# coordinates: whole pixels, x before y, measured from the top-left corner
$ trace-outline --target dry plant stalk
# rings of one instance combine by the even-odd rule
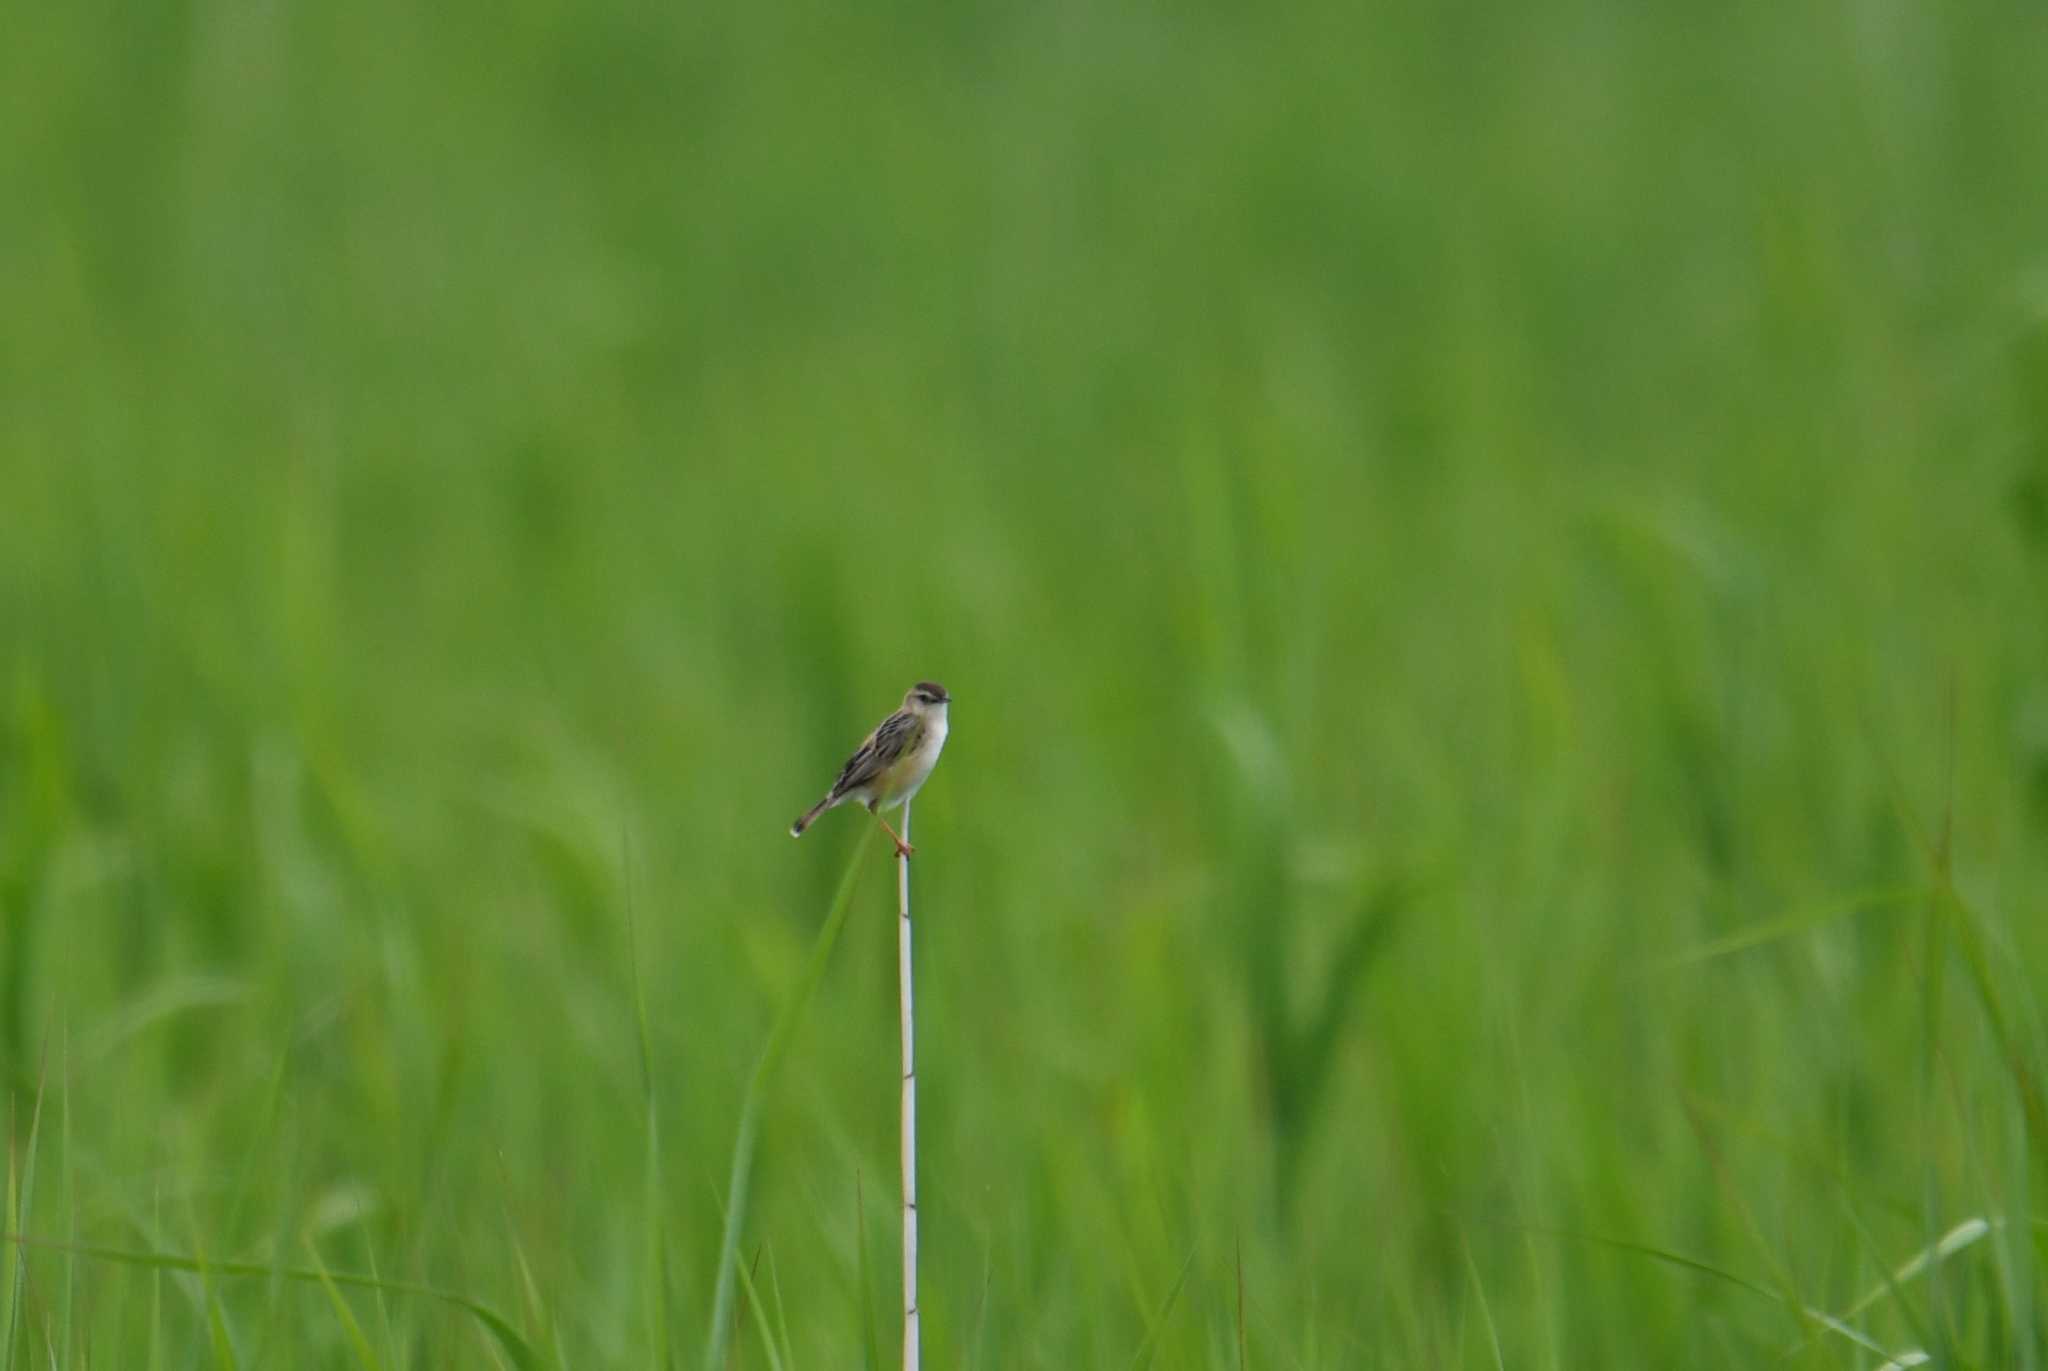
[[[901,1032],[901,1167],[902,1195],[903,1313],[903,1371],[916,1371],[920,1363],[920,1328],[917,1289],[916,1117],[916,1082],[914,1060],[914,1024],[909,859],[899,854],[899,976]],[[905,802],[901,821],[904,840],[910,841],[910,804]]]

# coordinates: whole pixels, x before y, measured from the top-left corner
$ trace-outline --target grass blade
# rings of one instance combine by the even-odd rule
[[[1814,908],[1757,924],[1653,963],[1651,972],[1669,972],[1691,968],[1705,962],[1737,954],[1811,931],[1855,914],[1904,906],[1927,897],[1928,892],[1924,885],[1864,891],[1822,904]]]
[[[60,1152],[67,1238],[76,1241],[78,1207],[71,1111],[72,1093],[70,1039],[67,1019],[61,1037]],[[62,1348],[56,1355],[56,1366],[67,1367],[73,1366],[72,1339],[76,1297],[76,1258],[67,1254],[65,1262],[62,1337]]]
[[[225,1313],[213,1284],[210,1267],[202,1260],[196,1263],[201,1282],[209,1341],[218,1371],[239,1371],[233,1336],[228,1327]]]
[[[559,1341],[559,1332],[532,1269],[516,1224],[506,1203],[502,1208],[508,1239],[520,1278],[522,1296],[527,1312],[527,1323],[543,1342]],[[511,1189],[507,1182],[506,1193]]]
[[[1975,1216],[1955,1225],[1930,1248],[1924,1248],[1889,1273],[1881,1283],[1874,1286],[1839,1316],[1844,1320],[1855,1317],[1888,1295],[1896,1296],[1904,1285],[1920,1276],[1930,1268],[1990,1235],[2002,1222]]]
[[[151,1273],[149,1371],[163,1371],[162,1342],[163,1273],[160,1269]],[[151,1227],[152,1233],[160,1228],[162,1220],[162,1195],[159,1187],[154,1194]],[[9,1243],[10,1254],[18,1250],[18,1244]]]
[[[5,1291],[7,1314],[0,1328],[4,1330],[5,1341],[0,1347],[0,1369],[13,1371],[16,1314],[20,1300],[19,1271],[24,1255],[11,1247],[6,1254],[4,1273],[0,1273],[0,1289]],[[12,1120],[10,1115],[9,1146],[5,1216],[10,1229],[18,1225],[19,1184]]]
[[[1645,1257],[1676,1268],[1708,1276],[1769,1301],[1782,1308],[1786,1302],[1785,1294],[1724,1269],[1674,1251],[1636,1242],[1526,1224],[1525,1231],[1546,1236],[1584,1243]],[[1882,1346],[1841,1319],[1808,1305],[1795,1305],[1795,1313],[1875,1355],[1891,1358],[1891,1364],[1899,1366],[1918,1365],[1927,1355],[1916,1350],[1896,1354],[1888,1353]]]
[[[501,1315],[479,1301],[461,1293],[412,1282],[383,1280],[359,1274],[240,1262],[210,1262],[177,1254],[119,1249],[92,1244],[58,1242],[10,1232],[4,1240],[14,1247],[35,1247],[143,1269],[190,1273],[209,1281],[223,1277],[281,1279],[307,1284],[343,1286],[432,1299],[464,1311],[490,1336],[517,1371],[551,1371],[550,1366]]]
[[[857,1174],[856,1181],[856,1198],[857,1220],[856,1226],[857,1248],[858,1293],[861,1306],[861,1321],[864,1337],[863,1353],[866,1371],[882,1371],[879,1332],[874,1316],[875,1298],[866,1235],[863,1187]]]
[[[992,1282],[992,1256],[988,1244],[984,1240],[983,1253],[983,1279],[977,1305],[974,1333],[970,1347],[970,1355],[967,1365],[977,1371],[984,1363],[989,1295]]]
[[[856,845],[795,993],[779,1012],[768,1041],[752,1073],[742,1101],[726,1203],[711,1321],[707,1341],[705,1371],[721,1371],[729,1338],[739,1234],[743,1228],[754,1152],[763,1102],[805,1012],[817,990],[846,920],[864,858],[877,829],[867,827]]]
[[[382,1371],[382,1365],[348,1302],[332,1279],[311,1238],[306,1236],[302,1242],[338,1319],[348,1336],[355,1350],[358,1362],[368,1371]]]
[[[1505,1362],[1497,1327],[1495,1323],[1482,1279],[1467,1236],[1461,1229],[1459,1236],[1460,1245],[1465,1264],[1479,1307],[1496,1371],[1505,1371]]]
[[[668,1246],[662,1223],[664,1186],[662,1181],[658,1101],[655,1093],[649,1018],[640,963],[637,907],[634,901],[634,873],[631,844],[624,841],[622,862],[628,933],[629,966],[632,982],[644,1122],[643,1213],[644,1230],[642,1235],[647,1277],[653,1288],[647,1293],[648,1338],[663,1368],[673,1367]]]
[[[19,1186],[10,1143],[8,1219],[11,1226],[25,1225],[31,1216],[44,1084],[45,1063],[39,1074],[28,1140],[19,1175]],[[26,1253],[17,1250],[12,1253],[8,1282],[9,1302],[5,1330],[4,1357],[0,1357],[0,1367],[13,1371],[26,1279]]]
[[[2015,1030],[1998,992],[1975,913],[1944,875],[1943,892],[1956,917],[1947,927],[1960,951],[1971,982],[2012,1081],[2027,1123],[2029,1137],[2040,1157],[2048,1158],[2048,1110],[2027,1059],[2026,1047]]]
[[[770,1290],[774,1297],[777,1331],[783,1350],[783,1355],[790,1371],[794,1371],[794,1361],[793,1346],[788,1329],[774,1251],[772,1247],[767,1252]]]
[[[742,1263],[736,1268],[742,1285],[753,1324],[765,1350],[772,1371],[787,1371],[773,1331],[768,1322],[767,1313],[747,1264]]]
[[[1158,1342],[1193,1266],[1197,1250],[1192,1246],[1179,1273],[1169,1289],[1132,1362],[1133,1371],[1147,1371],[1156,1356]]]

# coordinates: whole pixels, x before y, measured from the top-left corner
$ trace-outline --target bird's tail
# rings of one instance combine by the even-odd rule
[[[832,797],[828,796],[822,799],[794,821],[790,828],[791,837],[799,837],[817,816],[828,807]]]

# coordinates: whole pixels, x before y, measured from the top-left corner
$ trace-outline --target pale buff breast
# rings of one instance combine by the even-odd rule
[[[932,710],[917,746],[886,773],[878,802],[880,808],[893,808],[908,802],[917,792],[935,767],[944,746],[948,732],[947,709],[942,706]]]

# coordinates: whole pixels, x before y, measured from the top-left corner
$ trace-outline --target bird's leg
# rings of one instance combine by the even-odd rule
[[[888,834],[894,843],[898,856],[906,860],[914,853],[915,849],[900,836],[881,816],[879,810],[871,810],[877,820]]]

